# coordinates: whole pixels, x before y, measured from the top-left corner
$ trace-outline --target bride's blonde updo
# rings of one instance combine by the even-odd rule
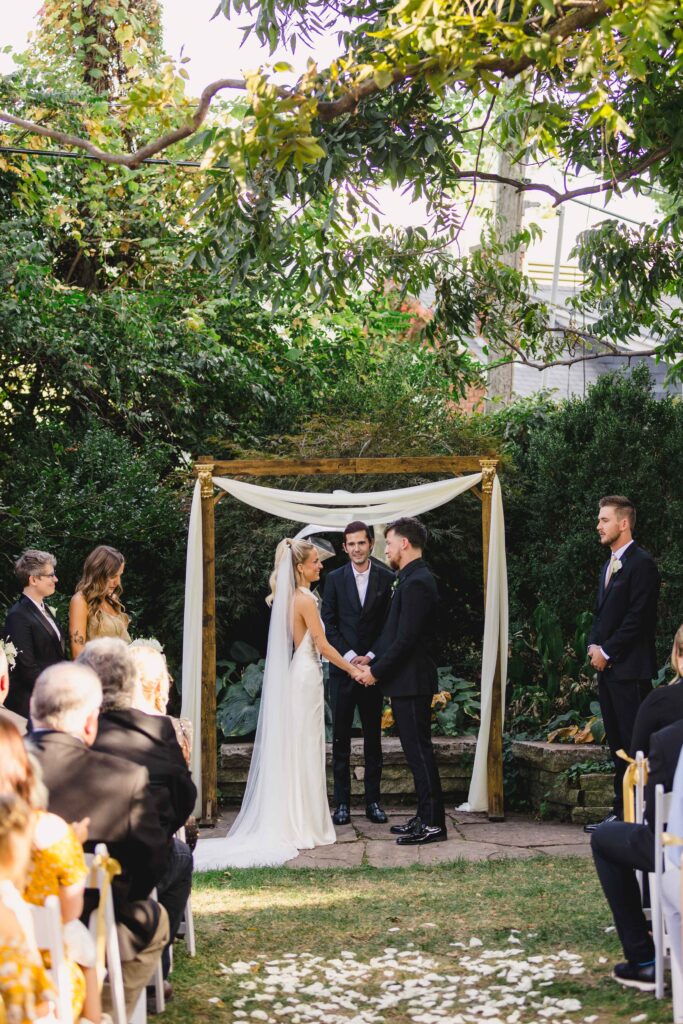
[[[292,570],[296,582],[297,578],[296,567],[306,561],[311,552],[315,550],[315,545],[307,540],[286,538],[278,544],[275,554],[274,567],[269,579],[269,583],[271,592],[266,599],[267,606],[271,606],[275,595],[277,575],[283,558],[288,556],[291,560]]]

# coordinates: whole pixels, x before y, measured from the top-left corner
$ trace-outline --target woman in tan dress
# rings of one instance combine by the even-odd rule
[[[121,601],[121,579],[125,566],[124,557],[118,550],[106,545],[100,545],[89,554],[85,561],[81,577],[70,603],[69,618],[69,629],[71,654],[74,659],[79,655],[88,641],[101,637],[116,637],[130,644],[130,637],[128,633],[129,618]]]

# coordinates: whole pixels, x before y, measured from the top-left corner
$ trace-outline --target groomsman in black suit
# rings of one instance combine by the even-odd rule
[[[15,571],[23,593],[7,614],[4,629],[4,638],[9,638],[17,649],[16,662],[10,674],[10,687],[6,702],[7,708],[26,718],[29,713],[29,703],[36,679],[44,669],[64,659],[64,639],[56,619],[45,602],[54,594],[57,581],[55,570],[56,560],[51,553],[30,549],[22,554],[15,564]]]
[[[330,573],[325,582],[324,598],[321,612],[327,638],[345,659],[356,665],[368,665],[373,655],[373,646],[381,631],[387,613],[394,576],[391,571],[371,558],[373,539],[370,528],[363,522],[355,521],[345,526],[343,547],[350,560],[346,565]],[[382,768],[381,727],[383,696],[379,688],[362,686],[336,667],[330,664],[330,685],[333,708],[333,764],[336,808],[332,818],[336,825],[348,824],[350,820],[351,781],[350,776],[351,731],[356,707],[359,711],[363,732],[365,773],[364,778],[366,815],[373,822],[386,824],[387,818],[381,806],[380,788]]]
[[[365,685],[377,684],[383,693],[389,695],[404,754],[413,775],[417,796],[417,814],[403,825],[392,826],[391,831],[399,836],[397,843],[403,845],[420,845],[445,840],[447,836],[442,791],[431,738],[431,705],[438,681],[436,665],[429,653],[438,599],[436,583],[422,556],[427,536],[426,528],[415,518],[401,518],[386,528],[386,555],[389,565],[398,572],[393,589],[389,613],[380,637],[374,648],[376,656],[365,671]]]
[[[601,543],[612,551],[601,571],[596,605],[588,648],[589,659],[598,676],[599,698],[607,740],[615,766],[613,810],[604,821],[621,819],[623,811],[622,786],[626,763],[615,755],[619,749],[630,750],[633,728],[639,705],[650,690],[652,678],[656,673],[655,637],[660,579],[657,567],[652,557],[634,542],[632,534],[636,520],[636,508],[626,496],[606,496],[600,500],[597,528]],[[589,833],[597,828],[595,823],[584,826]]]

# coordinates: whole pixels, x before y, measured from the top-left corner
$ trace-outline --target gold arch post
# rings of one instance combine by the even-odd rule
[[[195,464],[195,473],[200,483],[202,523],[203,581],[201,707],[202,751],[202,822],[213,823],[217,816],[216,671],[215,531],[215,506],[225,492],[215,496],[212,476],[249,477],[303,476],[325,475],[442,474],[482,473],[481,487],[472,489],[482,503],[482,524],[484,599],[487,585],[493,484],[500,460],[466,456],[433,456],[435,457],[296,459],[254,459],[219,461],[209,457],[198,458]],[[498,653],[494,682],[487,764],[489,805],[489,820],[503,820],[502,701],[500,658]]]

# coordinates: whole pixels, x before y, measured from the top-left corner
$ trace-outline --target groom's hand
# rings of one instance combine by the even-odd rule
[[[370,663],[370,658],[366,655],[364,656],[357,656],[352,659],[352,664],[356,666],[368,666]]]
[[[362,675],[360,681],[362,685],[369,686],[374,685],[377,681],[367,665],[361,669]]]

